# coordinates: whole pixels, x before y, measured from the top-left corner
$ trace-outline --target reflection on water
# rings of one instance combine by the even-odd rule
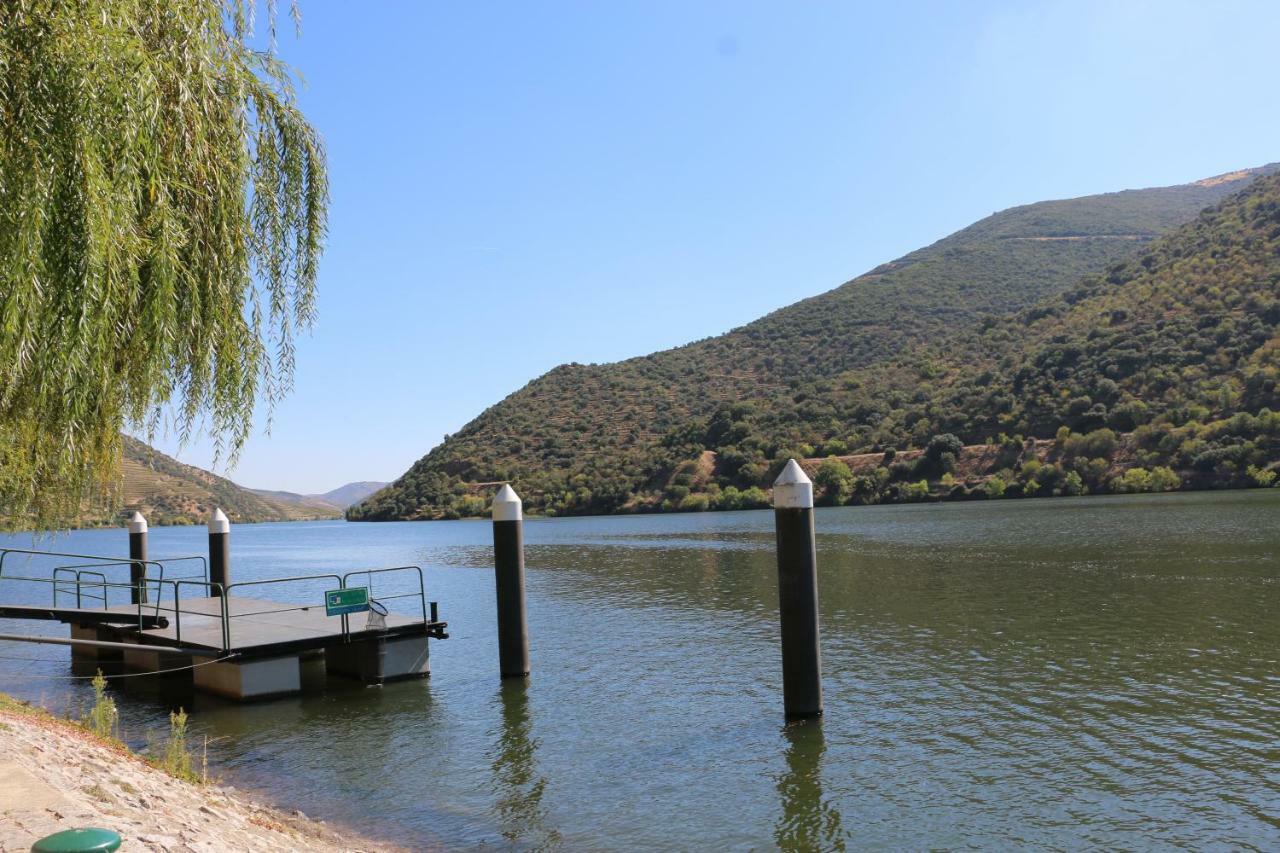
[[[780,813],[774,829],[774,840],[779,849],[788,851],[845,850],[845,838],[839,811],[822,792],[822,760],[827,747],[820,719],[789,724],[782,733],[786,741],[786,772],[779,779],[777,786],[781,805]]]
[[[547,826],[548,813],[542,801],[548,780],[539,774],[536,757],[537,743],[532,736],[526,679],[505,678],[501,680],[498,692],[501,726],[497,740],[490,754],[495,816],[506,841],[540,849],[558,845],[561,839],[558,833]]]
[[[817,513],[826,714],[821,724],[783,728],[771,512],[528,521],[526,528],[532,676],[504,684],[498,674],[490,525],[480,522],[351,525],[338,522],[241,526],[232,531],[235,579],[350,570],[354,566],[420,563],[453,637],[431,645],[432,678],[372,688],[312,673],[317,689],[295,699],[252,705],[230,704],[155,678],[132,681],[118,693],[125,734],[144,744],[147,730],[166,731],[169,706],[189,706],[193,742],[207,733],[214,773],[283,804],[409,846],[599,849],[782,849],[1010,847],[1280,849],[1280,491],[829,509]],[[70,681],[66,649],[0,646],[0,689],[64,708],[87,704],[88,684]],[[198,553],[205,546],[203,529],[154,528],[152,554]],[[123,552],[124,531],[83,531],[57,541],[66,551]],[[63,626],[8,621],[0,631],[65,633]]]

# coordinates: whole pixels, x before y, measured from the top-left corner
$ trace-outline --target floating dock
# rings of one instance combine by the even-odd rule
[[[446,639],[447,623],[438,619],[436,602],[427,602],[421,566],[405,566],[234,583],[211,582],[204,557],[186,557],[169,560],[126,559],[0,548],[0,597],[18,584],[44,584],[51,592],[51,606],[0,602],[1,618],[55,620],[69,625],[75,660],[120,660],[128,670],[159,673],[188,671],[196,688],[241,702],[300,693],[302,660],[322,659],[328,673],[374,683],[430,675],[428,639]],[[5,574],[5,559],[17,554],[60,561],[49,577]],[[419,616],[389,613],[383,603],[393,599],[412,601]],[[417,590],[374,599],[370,593],[375,575],[383,587]],[[197,560],[204,569],[196,574],[175,577],[173,564]],[[111,568],[131,570],[129,582],[110,580]],[[110,604],[113,590],[129,592],[129,604]]]

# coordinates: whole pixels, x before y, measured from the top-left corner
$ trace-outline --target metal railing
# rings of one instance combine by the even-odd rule
[[[180,644],[181,640],[181,618],[180,595],[181,587],[185,585],[203,587],[209,595],[201,597],[217,597],[220,602],[220,617],[222,648],[225,653],[229,648],[229,627],[227,617],[225,591],[221,584],[213,583],[206,580],[178,579],[174,581],[174,598],[175,638]]]
[[[428,620],[428,616],[423,571],[420,566],[412,565],[383,568],[358,570],[349,572],[342,577],[342,588],[347,588],[349,579],[354,576],[363,575],[370,576],[370,598],[373,599],[372,586],[372,575],[384,573],[409,571],[416,572],[419,588],[417,593],[409,593],[377,597],[377,601],[387,601],[395,599],[417,597],[420,601],[422,620],[425,624]]]
[[[75,594],[76,609],[82,609],[86,600],[94,602],[104,610],[109,608],[109,590],[126,589],[136,593],[133,604],[139,631],[143,630],[144,614],[152,614],[158,623],[162,614],[173,614],[174,642],[182,644],[182,615],[218,618],[220,625],[220,638],[223,653],[231,651],[233,619],[311,610],[324,604],[290,605],[233,613],[227,603],[233,599],[233,591],[251,588],[322,581],[332,582],[334,589],[351,588],[351,579],[363,576],[372,589],[374,576],[408,572],[416,575],[418,590],[377,597],[378,602],[417,598],[423,625],[438,622],[435,602],[431,602],[429,616],[423,567],[412,565],[353,570],[344,575],[322,574],[239,582],[224,586],[208,581],[208,562],[204,556],[141,560],[16,548],[0,548],[0,579],[51,585],[54,607],[58,607],[59,595]],[[4,562],[10,554],[93,561],[55,566],[51,578],[4,574]],[[216,598],[220,602],[217,613],[183,608],[183,590],[192,587],[202,590],[201,598]],[[144,565],[142,579],[126,583],[110,581],[104,570],[110,567]],[[201,563],[201,575],[165,577],[165,564],[195,560]],[[353,633],[346,614],[341,617],[340,635],[346,642]]]
[[[185,579],[208,578],[208,560],[202,555],[183,556],[160,559],[138,559],[14,548],[0,548],[0,580],[40,580],[27,576],[4,575],[4,563],[12,553],[30,557],[67,558],[93,561],[89,563],[55,566],[52,572],[53,578],[61,581],[53,586],[53,603],[57,605],[59,592],[72,592],[67,585],[74,583],[78,608],[85,597],[83,590],[85,576],[95,576],[99,579],[89,585],[102,591],[102,596],[91,596],[105,608],[109,605],[106,590],[110,588],[125,588],[135,591],[135,584],[131,577],[129,584],[107,583],[105,574],[98,570],[114,566],[142,566],[143,577],[136,584],[138,603],[146,603],[149,586],[155,583],[157,591],[157,603],[165,581],[166,564],[194,561],[200,562],[200,575],[178,576]],[[62,576],[69,571],[75,571],[74,581]],[[151,577],[151,568],[155,568],[155,576]]]
[[[83,609],[85,599],[89,599],[105,610],[109,608],[109,591],[113,589],[130,590],[136,610],[138,628],[142,630],[144,613],[148,610],[159,620],[165,586],[182,580],[193,583],[207,583],[208,559],[200,554],[159,559],[137,559],[8,547],[0,549],[0,580],[47,584],[51,586],[53,607],[58,608],[60,594],[75,595],[76,609]],[[4,563],[11,555],[22,555],[31,558],[51,558],[84,560],[93,562],[54,566],[50,577],[4,574]],[[142,565],[143,576],[135,583],[131,578],[128,583],[109,581],[104,570],[113,567],[130,567]],[[166,564],[198,561],[200,574],[165,579]],[[154,587],[156,593],[154,602],[149,601],[149,591]]]
[[[57,609],[56,597],[60,586],[70,582],[62,578],[46,577],[36,577],[9,575],[6,580],[29,583],[44,584],[52,587],[54,602],[51,609]],[[117,589],[140,590],[143,584],[121,583],[101,580],[93,582],[87,585],[103,590],[104,597],[107,589]],[[144,630],[144,615],[151,615],[144,612],[144,608],[151,608],[150,604],[143,604],[140,596],[138,601],[132,604],[136,618],[137,625],[139,631]],[[81,592],[77,590],[77,599],[81,599]],[[157,620],[159,619],[158,609],[154,615]],[[109,608],[103,607],[102,611],[107,612]]]
[[[216,615],[220,625],[220,639],[223,650],[227,648],[226,638],[227,636],[224,592],[222,585],[198,578],[184,577],[149,581],[157,586],[157,595],[154,604],[147,603],[158,614],[173,614],[172,624],[175,642],[182,644],[182,613],[194,616],[208,617]],[[206,594],[200,598],[216,598],[219,602],[219,612],[215,614],[194,610],[184,610],[181,605],[181,589],[188,586],[203,589]],[[164,605],[166,588],[171,590],[172,606]]]
[[[61,573],[74,572],[74,580],[62,582],[74,584],[78,608],[83,597],[89,597],[100,602],[103,608],[110,606],[106,591],[107,579],[105,573],[95,570],[112,566],[130,566],[142,562],[137,560],[117,560],[86,564],[68,565],[55,567],[52,574],[55,579],[59,578]],[[154,578],[145,575],[136,582],[139,602],[145,604],[149,603],[151,585],[155,585],[158,594],[162,589],[164,578],[164,570],[163,561],[157,561],[158,577]],[[82,594],[82,589],[85,585],[104,588],[101,596],[87,596]],[[86,583],[80,579],[85,576],[96,576],[100,582]],[[55,584],[54,593],[54,604],[57,605],[57,597],[60,587]],[[132,578],[126,586],[132,590],[135,583]],[[119,585],[112,583],[113,588]]]
[[[91,566],[65,566],[55,567],[52,574],[54,582],[53,593],[53,605],[57,608],[59,592],[74,593],[76,608],[82,608],[85,595],[83,591],[84,583],[81,579],[85,576],[93,576],[99,579],[91,586],[102,587],[101,596],[87,595],[92,599],[100,602],[104,610],[108,605],[108,599],[105,587],[108,579],[104,573],[90,570]],[[74,574],[71,580],[63,580],[60,574],[70,572]],[[72,584],[72,589],[66,589],[64,584]]]
[[[4,579],[4,565],[8,557],[12,554],[40,557],[53,557],[95,561],[96,564],[130,565],[136,563],[163,568],[165,564],[189,561],[198,561],[201,565],[201,577],[208,579],[208,559],[202,555],[179,556],[157,560],[153,559],[141,560],[73,553],[4,547],[0,549],[0,580]]]
[[[226,604],[232,597],[232,589],[288,583],[296,583],[332,579],[341,586],[342,580],[340,576],[335,574],[323,574],[321,575],[299,576],[286,578],[233,583],[226,586],[223,597],[224,651],[229,651],[231,647],[231,620],[235,618],[309,610],[317,605],[302,605],[242,613],[231,614]],[[346,621],[344,617],[342,635],[346,637]]]

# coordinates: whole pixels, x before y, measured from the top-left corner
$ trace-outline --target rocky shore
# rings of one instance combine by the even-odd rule
[[[0,701],[0,851],[28,851],[35,840],[63,829],[91,826],[114,830],[124,839],[120,850],[177,851],[386,851],[396,849],[346,834],[296,812],[291,814],[257,803],[241,792],[214,784],[195,784],[177,779],[121,746],[102,740],[77,725],[7,699]]]

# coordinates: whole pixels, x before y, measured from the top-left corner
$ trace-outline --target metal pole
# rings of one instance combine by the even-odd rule
[[[230,581],[230,550],[229,546],[230,524],[226,514],[219,508],[215,508],[208,523],[209,541],[209,582],[220,585],[223,592]]]
[[[788,463],[774,484],[773,495],[777,548],[781,648],[782,652],[784,705],[786,718],[818,717],[823,711],[821,680],[816,553],[814,531],[812,482],[793,458]]]
[[[135,510],[128,522],[129,546],[129,558],[138,562],[130,563],[131,604],[147,603],[146,574],[146,561],[148,557],[148,524],[144,516]]]
[[[45,636],[27,635],[0,634],[0,641],[25,642],[38,644],[80,646],[110,649],[153,651],[186,655],[210,656],[216,653],[209,649],[191,648],[177,646],[173,647],[148,644],[93,640],[74,638],[68,639]]]
[[[518,677],[528,675],[530,668],[526,614],[523,539],[522,501],[509,485],[504,485],[494,498],[492,510],[496,580],[499,656],[502,677]]]

